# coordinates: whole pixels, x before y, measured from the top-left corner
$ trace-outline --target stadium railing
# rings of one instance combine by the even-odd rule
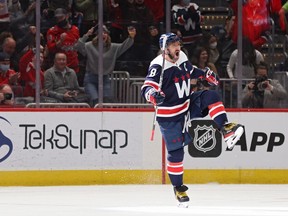
[[[89,104],[85,103],[39,103],[39,108],[91,108]],[[37,108],[37,104],[35,103],[28,103],[26,106],[26,108]]]

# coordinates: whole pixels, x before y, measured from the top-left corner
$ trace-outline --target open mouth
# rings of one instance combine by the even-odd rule
[[[180,51],[176,51],[175,54],[178,58],[179,56]]]

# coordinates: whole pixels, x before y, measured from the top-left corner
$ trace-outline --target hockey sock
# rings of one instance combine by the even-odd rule
[[[224,124],[228,122],[227,116],[224,105],[223,104],[221,101],[214,103],[208,106],[210,118],[211,117],[217,125],[220,130],[222,128]]]
[[[184,170],[183,163],[184,154],[184,150],[183,148],[172,151],[169,151],[168,153],[167,172],[169,176],[171,182],[173,186],[181,186],[183,183],[183,174]]]
[[[167,171],[171,182],[173,186],[181,186],[183,183],[183,162],[173,163],[175,162],[168,162],[167,165]]]

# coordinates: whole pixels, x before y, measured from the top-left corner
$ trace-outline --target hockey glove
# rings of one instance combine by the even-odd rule
[[[219,78],[217,74],[211,70],[209,69],[211,68],[206,67],[205,69],[204,76],[204,80],[208,82],[207,83],[211,86],[217,86],[219,83]]]
[[[159,92],[157,91],[153,88],[152,88],[147,91],[146,96],[147,101],[151,102],[154,106],[156,106],[162,104],[165,98],[165,94],[161,91]]]

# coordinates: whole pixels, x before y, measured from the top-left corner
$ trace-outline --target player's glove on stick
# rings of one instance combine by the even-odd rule
[[[165,98],[165,94],[161,91],[157,91],[153,88],[152,88],[147,91],[146,96],[147,101],[151,102],[154,106],[156,106],[162,104]]]

